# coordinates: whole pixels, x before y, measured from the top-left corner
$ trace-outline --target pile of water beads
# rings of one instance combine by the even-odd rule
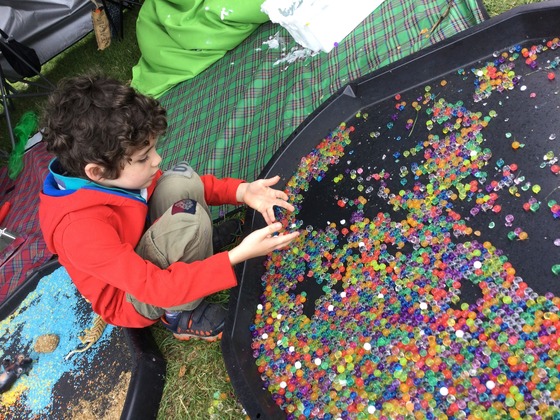
[[[474,217],[479,211],[499,213],[498,193],[518,194],[517,185],[525,185],[512,166],[496,160],[502,180],[488,183],[486,169],[493,152],[483,146],[483,131],[495,115],[469,112],[461,102],[451,103],[426,90],[426,95],[413,103],[413,108],[427,106],[430,138],[393,159],[422,154],[423,164],[399,168],[398,176],[405,180],[400,191],[391,191],[386,184],[388,174],[382,171],[372,173],[361,167],[334,177],[336,183],[348,177],[356,184],[356,197],[333,197],[339,207],[351,207],[353,217],[319,227],[307,226],[291,248],[274,253],[267,259],[261,299],[251,328],[253,354],[265,388],[289,419],[302,418],[392,418],[442,419],[549,418],[560,415],[560,299],[550,293],[540,297],[520,278],[504,253],[488,241],[479,241],[465,219],[455,211],[452,203],[482,189],[469,216]],[[282,220],[287,228],[302,228],[297,218],[310,183],[321,181],[329,170],[342,160],[352,143],[352,127],[343,123],[302,159],[296,172],[286,188],[297,209]],[[398,218],[387,213],[365,214],[363,210],[372,192],[391,206]],[[313,316],[306,315],[307,294],[298,287],[305,282],[315,282],[323,294],[314,302]],[[473,305],[461,302],[461,285],[468,281],[480,289],[481,296]],[[499,91],[492,75],[488,75],[489,64],[480,71],[488,78],[474,88],[480,96],[488,94],[486,82]],[[514,48],[516,54],[536,63],[537,49]],[[508,65],[505,90],[516,85],[514,67]],[[511,240],[526,239],[522,229],[513,229]],[[505,215],[506,227],[516,222],[511,215]],[[415,122],[408,120],[406,129],[412,130]]]

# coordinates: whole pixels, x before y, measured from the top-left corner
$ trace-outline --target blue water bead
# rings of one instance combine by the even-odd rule
[[[518,372],[511,372],[512,375],[515,374],[515,379],[524,380],[525,378],[525,372],[521,371],[516,371]]]
[[[550,360],[550,356],[546,352],[542,352],[540,356],[540,360],[544,362],[547,362],[545,361]]]

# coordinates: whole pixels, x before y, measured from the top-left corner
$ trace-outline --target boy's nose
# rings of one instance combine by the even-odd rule
[[[155,152],[156,155],[154,160],[153,161],[153,166],[155,167],[159,166],[162,160],[161,155],[160,157],[159,153]]]

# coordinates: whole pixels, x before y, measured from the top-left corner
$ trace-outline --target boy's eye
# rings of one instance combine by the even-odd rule
[[[138,162],[142,163],[147,161],[148,160],[148,156],[146,156],[143,158],[138,160]]]

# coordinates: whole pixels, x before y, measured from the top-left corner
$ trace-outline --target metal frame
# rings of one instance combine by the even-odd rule
[[[38,76],[44,82],[31,81],[26,78],[22,77],[20,81],[29,85],[34,86],[40,90],[37,92],[22,92],[16,89],[8,80],[0,62],[0,94],[4,113],[10,138],[12,144],[12,148],[15,148],[16,141],[14,137],[13,128],[10,115],[10,109],[14,109],[13,98],[30,97],[48,95],[56,86],[51,82],[31,65],[29,62],[10,46],[6,39],[0,36],[0,43],[7,49],[12,52],[15,56]]]

